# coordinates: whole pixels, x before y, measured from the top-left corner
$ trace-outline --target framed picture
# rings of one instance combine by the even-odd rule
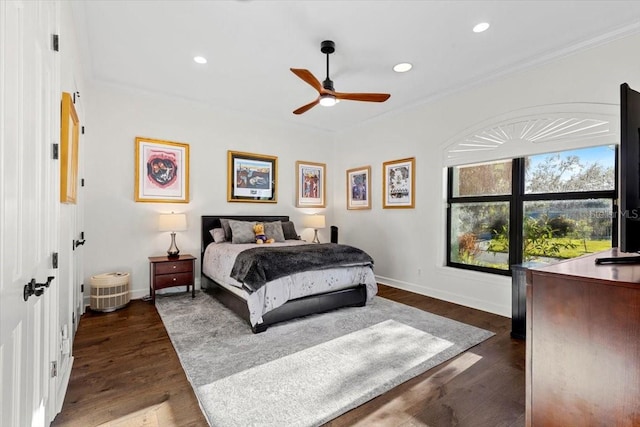
[[[189,203],[189,144],[140,137],[136,137],[135,142],[136,147],[135,184],[135,202]]]
[[[360,209],[371,209],[371,195],[370,186],[371,169],[370,165],[365,167],[350,169],[346,171],[347,181],[347,209],[353,210]]]
[[[415,194],[415,157],[405,159],[383,162],[383,208],[414,208]]]
[[[325,207],[325,177],[326,165],[323,163],[296,161],[296,207]]]
[[[277,203],[277,157],[265,155],[231,151],[228,151],[228,191],[227,193],[229,202],[252,202]]]
[[[61,161],[60,166],[60,203],[75,204],[77,198],[78,176],[79,125],[79,120],[70,94],[63,91],[61,106],[61,138],[60,157]]]

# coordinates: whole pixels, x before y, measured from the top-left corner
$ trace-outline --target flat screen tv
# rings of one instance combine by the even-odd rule
[[[619,164],[620,173],[619,222],[619,251],[626,253],[640,253],[640,93],[631,89],[627,83],[622,83],[620,93],[620,132],[621,138],[619,151],[620,155]]]

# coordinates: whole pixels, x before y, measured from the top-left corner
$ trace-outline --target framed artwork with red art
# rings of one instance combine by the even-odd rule
[[[189,144],[148,138],[136,137],[135,142],[136,161],[135,168],[135,193],[134,197],[136,202],[179,203],[189,203]]]

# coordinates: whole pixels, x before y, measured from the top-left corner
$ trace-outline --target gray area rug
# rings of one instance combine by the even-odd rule
[[[416,376],[494,335],[490,332],[379,297],[364,307],[346,308],[270,326],[265,333],[253,334],[247,323],[206,293],[198,292],[194,300],[187,294],[157,296],[156,305],[189,380],[211,426],[318,426]]]

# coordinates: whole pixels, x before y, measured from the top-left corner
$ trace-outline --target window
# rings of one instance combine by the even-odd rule
[[[508,229],[509,219],[509,202],[495,202],[461,203],[451,204],[451,228],[450,250],[451,262],[506,270],[509,264],[508,253],[508,238],[500,251],[490,250],[492,242],[496,234],[496,230]]]
[[[456,267],[510,275],[510,266],[527,261],[552,262],[608,249],[617,244],[615,212],[617,155],[615,146],[603,146],[524,157],[481,164],[452,167],[448,169],[447,265]]]
[[[511,180],[512,168],[512,163],[510,160],[484,164],[456,167],[453,171],[453,195],[456,197],[466,197],[496,195],[510,195],[512,186]]]

